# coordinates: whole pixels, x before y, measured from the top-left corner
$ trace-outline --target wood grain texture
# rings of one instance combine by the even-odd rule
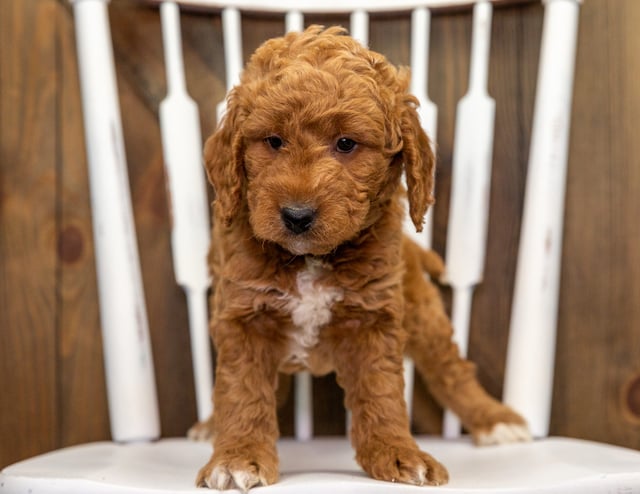
[[[71,10],[64,0],[0,1],[0,377],[4,391],[0,400],[0,466],[54,448],[109,436],[96,287],[88,187]],[[581,9],[568,181],[552,432],[640,448],[640,225],[640,141],[636,135],[640,122],[640,31],[640,3],[635,0],[586,0]],[[111,0],[110,11],[130,180],[152,339],[164,436],[181,436],[196,418],[184,293],[174,282],[170,254],[170,226],[157,115],[166,88],[157,8],[125,0]],[[484,284],[478,289],[474,302],[469,355],[478,363],[480,379],[493,395],[501,395],[504,362],[527,161],[543,9],[539,4],[496,7],[493,22],[489,92],[497,101],[488,255]],[[455,107],[467,88],[471,15],[463,11],[432,17],[429,95],[439,106],[437,195],[434,246],[441,253],[445,251]],[[183,45],[189,92],[199,105],[203,137],[215,129],[215,107],[224,95],[224,62],[220,14],[189,13],[182,16]],[[399,65],[409,63],[409,16],[372,15],[369,43]],[[322,434],[344,434],[342,395],[331,375],[315,382],[315,430]],[[245,58],[263,39],[283,32],[283,18],[248,15],[243,20]],[[441,413],[419,382],[415,390],[414,428],[418,432],[438,433]],[[292,392],[284,401],[280,428],[285,435],[292,432]],[[348,25],[348,17],[309,16],[305,22]]]
[[[640,144],[637,133],[640,110],[640,60],[636,54],[640,42],[640,3],[631,0],[612,2],[585,2],[580,26],[568,180],[566,221],[555,389],[552,422],[552,431],[640,448],[640,423],[626,408],[627,384],[639,375],[640,368],[640,226],[637,213],[640,209]]]
[[[23,2],[1,2],[0,7],[0,170],[0,380],[3,386],[0,401],[0,464],[52,449],[58,445],[59,429],[57,382],[56,288],[58,275],[55,252],[57,221],[57,205],[56,200],[58,177],[57,93],[60,87],[57,72],[57,3],[53,0],[27,0]]]

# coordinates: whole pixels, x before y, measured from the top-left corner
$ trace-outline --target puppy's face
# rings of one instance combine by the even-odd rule
[[[241,84],[232,91],[228,101],[228,112],[222,126],[207,143],[206,154],[208,171],[217,193],[220,216],[231,225],[242,201],[247,205],[249,222],[254,236],[261,241],[273,242],[296,255],[323,255],[355,237],[379,217],[381,209],[395,194],[404,165],[406,172],[413,218],[418,229],[431,197],[433,161],[428,140],[419,125],[412,97],[406,94],[407,75],[399,72],[380,55],[371,52],[337,31],[310,28],[304,33],[270,41],[257,51],[243,75]]]
[[[354,237],[373,221],[376,205],[388,199],[397,186],[402,164],[393,160],[394,153],[387,149],[384,109],[377,104],[371,94],[371,87],[358,77],[351,77],[347,84],[330,71],[311,67],[305,63],[295,63],[280,72],[255,96],[254,107],[242,125],[244,140],[243,157],[250,224],[257,239],[274,242],[294,254],[325,254]]]

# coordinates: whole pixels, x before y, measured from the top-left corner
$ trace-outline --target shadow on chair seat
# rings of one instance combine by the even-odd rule
[[[475,448],[467,438],[455,441],[420,437],[418,443],[445,464],[450,471],[451,481],[447,486],[435,488],[438,492],[473,493],[539,493],[550,492],[577,493],[619,493],[640,481],[640,452],[576,439],[550,438],[533,442],[495,447]],[[209,457],[211,445],[180,439],[166,439],[153,443],[122,444],[103,442],[68,448],[33,458],[6,468],[0,475],[0,493],[128,493],[135,494],[203,492],[192,485],[198,469]],[[279,442],[282,475],[279,484],[258,490],[267,493],[294,493],[317,494],[411,492],[423,492],[425,488],[397,485],[376,481],[367,477],[355,463],[350,443],[345,438],[317,438],[309,442],[298,442],[286,439]]]

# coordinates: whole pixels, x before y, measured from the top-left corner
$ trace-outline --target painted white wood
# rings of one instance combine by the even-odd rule
[[[537,87],[520,244],[514,293],[506,367],[504,400],[521,412],[527,420],[534,436],[539,437],[548,435],[552,392],[560,271],[569,128],[570,120],[579,6],[578,0],[554,0],[545,2],[545,11]]]
[[[194,374],[194,382],[196,395],[197,415],[199,421],[205,421],[213,413],[213,371],[211,349],[211,342],[209,334],[209,315],[207,301],[207,289],[195,286],[195,284],[189,284],[184,286],[187,300],[190,336],[190,345],[192,356],[192,366]]]
[[[451,201],[446,254],[448,282],[455,287],[474,286],[482,280],[485,256],[493,141],[495,102],[487,93],[488,60],[491,29],[491,5],[487,2],[480,2],[474,7],[472,48],[469,90],[458,104],[456,118],[455,139],[453,152]]]
[[[350,18],[350,35],[364,46],[368,46],[369,40],[369,16],[367,11],[363,9],[359,9],[352,12]]]
[[[463,286],[453,288],[452,309],[452,324],[454,328],[455,340],[457,344],[461,355],[467,355],[469,334],[468,329],[470,324],[473,290],[473,286]],[[442,429],[444,437],[450,439],[460,437],[461,431],[461,424],[459,419],[454,413],[449,410],[445,410]],[[458,330],[463,327],[463,331]]]
[[[299,372],[294,377],[294,434],[296,439],[302,441],[309,441],[313,436],[313,408],[312,385],[312,375],[308,372]]]
[[[226,71],[226,86],[228,91],[240,82],[240,75],[243,68],[243,51],[241,23],[241,17],[239,8],[229,7],[222,12],[223,31]]]
[[[106,2],[99,0],[84,0],[73,3],[85,128],[97,273],[106,378],[112,437],[118,441],[144,440],[158,438],[160,431],[153,362],[134,225],[120,115]]]
[[[272,0],[268,2],[262,2],[258,0],[177,0],[182,5],[201,8],[208,8],[223,9],[229,7],[234,7],[244,11],[249,11],[279,13],[284,13],[291,10],[298,10],[304,13],[349,13],[359,10],[370,12],[385,12],[408,11],[421,7],[436,9],[471,6],[476,0],[398,0],[394,1],[384,0],[326,0],[322,1],[314,0]],[[511,0],[515,2],[525,2],[533,0]],[[505,0],[491,0],[492,3],[503,2]],[[162,0],[148,0],[153,2]]]
[[[429,51],[430,20],[431,16],[428,9],[421,7],[412,11],[411,30],[411,50],[410,55],[411,77],[410,92],[418,98],[420,105],[418,109],[418,114],[423,128],[431,140],[434,153],[437,134],[437,107],[428,95],[428,73]],[[433,223],[433,210],[431,207],[426,214],[422,232],[417,233],[408,213],[403,224],[405,234],[409,236],[419,245],[426,249],[431,247]]]
[[[242,41],[241,18],[240,10],[233,6],[225,8],[222,12],[223,38],[224,44],[225,63],[226,85],[227,93],[239,83],[241,74],[243,67],[243,54]],[[222,100],[217,107],[217,113],[219,123],[226,110],[226,100]]]
[[[403,394],[409,419],[411,420],[413,403],[413,393],[415,378],[415,366],[413,360],[405,355],[403,358],[403,370],[404,392]]]
[[[640,488],[640,452],[623,448],[574,439],[549,438],[531,443],[481,448],[474,447],[468,439],[449,440],[421,436],[417,438],[418,445],[448,467],[450,475],[450,484],[434,488],[403,485],[373,480],[364,474],[355,462],[353,450],[347,438],[318,438],[307,442],[279,440],[281,479],[277,484],[254,491],[272,494],[372,494],[440,492],[450,494],[541,494],[545,493],[586,494],[636,493]],[[10,466],[0,473],[0,494],[44,493],[51,494],[167,494],[210,492],[193,487],[197,469],[209,459],[212,447],[206,443],[190,442],[184,439],[165,439],[154,443],[132,444],[96,443],[64,449]]]
[[[285,20],[286,32],[300,32],[304,30],[304,16],[302,12],[298,10],[291,10],[286,13]]]
[[[471,289],[482,280],[485,259],[486,241],[488,221],[495,110],[495,102],[488,94],[487,90],[491,28],[492,6],[490,2],[480,1],[474,5],[471,59],[468,91],[458,104],[453,155],[450,211],[446,252],[447,280],[454,289],[453,295],[454,299],[452,318],[454,322],[454,339],[459,346],[462,356],[466,355],[470,315],[457,312],[471,310]],[[461,427],[453,425],[458,420],[446,411],[447,437],[457,437]],[[458,297],[470,298],[464,303],[455,303]],[[453,434],[455,428],[458,432]]]
[[[207,293],[210,283],[208,272],[207,256],[210,243],[210,230],[206,182],[202,157],[202,140],[197,106],[187,93],[185,81],[181,42],[179,11],[175,2],[166,2],[161,5],[161,15],[168,93],[160,105],[160,120],[165,167],[168,183],[169,202],[171,210],[173,266],[177,283],[184,289],[187,297],[192,358],[198,416],[198,421],[206,420],[212,412],[212,394],[213,377],[208,326]]]

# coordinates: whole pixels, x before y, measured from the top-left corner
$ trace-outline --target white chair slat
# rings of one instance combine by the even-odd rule
[[[175,2],[169,1],[161,3],[160,10],[165,64],[166,68],[167,88],[167,94],[181,93],[186,91],[186,86],[181,43],[180,16],[178,5]]]
[[[118,441],[154,439],[160,435],[159,416],[152,356],[129,187],[125,154],[106,1],[102,0],[75,1],[73,6],[76,23],[76,34],[87,149],[97,271],[107,388],[112,435]]]
[[[229,7],[222,11],[222,16],[225,56],[226,70],[226,79],[227,91],[240,82],[240,75],[243,68],[243,48],[240,10],[237,8]]]
[[[447,273],[448,282],[455,288],[460,288],[473,286],[481,282],[483,275],[489,206],[488,202],[492,160],[495,101],[488,95],[487,82],[491,28],[491,4],[487,2],[478,2],[474,8],[471,59],[468,91],[459,102],[457,107],[453,154],[450,210],[446,251]],[[459,344],[465,345],[462,339]]]
[[[435,146],[437,131],[437,107],[428,95],[429,40],[430,36],[430,25],[431,13],[426,7],[420,7],[413,10],[411,14],[411,46],[410,51],[411,83],[410,90],[412,94],[416,96],[420,104],[418,112],[422,126],[431,140],[434,153],[436,152]],[[418,233],[407,214],[405,218],[404,232],[408,235],[417,243],[425,248],[430,248],[432,241],[433,217],[433,208],[429,208],[425,219],[422,232]]]
[[[202,143],[198,109],[196,103],[187,95],[182,54],[179,11],[175,2],[166,2],[161,5],[161,17],[168,93],[160,105],[160,122],[165,169],[168,180],[172,225],[171,237],[174,271],[177,283],[184,288],[187,297],[192,358],[198,416],[199,421],[207,419],[212,411],[211,391],[213,384],[212,362],[208,326],[207,294],[210,284],[208,272],[207,259],[210,243],[210,226],[208,209],[207,188],[201,151]]]
[[[364,46],[368,46],[369,40],[369,16],[367,11],[363,9],[353,10],[350,16],[350,35]]]
[[[222,19],[225,63],[226,85],[227,92],[240,82],[240,76],[243,66],[243,51],[241,23],[241,14],[239,9],[235,7],[226,7],[222,12]],[[218,123],[221,119],[226,109],[226,102],[223,100],[218,104],[217,111]]]
[[[512,311],[505,377],[504,400],[522,413],[529,423],[534,436],[543,437],[548,434],[552,391],[559,289],[568,145],[579,7],[580,0],[555,0],[546,2],[526,188]]]
[[[285,20],[285,26],[286,32],[301,32],[304,28],[304,17],[303,13],[299,10],[291,10],[286,13]]]
[[[312,375],[308,372],[299,372],[294,377],[294,435],[296,440],[307,441],[311,439],[314,433],[313,418],[313,408]]]
[[[474,5],[469,89],[457,105],[453,155],[450,209],[445,260],[447,264],[447,280],[453,289],[452,321],[454,329],[454,338],[462,355],[467,353],[470,317],[473,289],[482,279],[484,269],[489,212],[489,191],[491,179],[495,110],[495,102],[488,94],[487,89],[491,33],[492,5],[486,1],[480,1]],[[460,424],[457,417],[447,410],[444,423],[445,437],[457,437],[460,433]]]

